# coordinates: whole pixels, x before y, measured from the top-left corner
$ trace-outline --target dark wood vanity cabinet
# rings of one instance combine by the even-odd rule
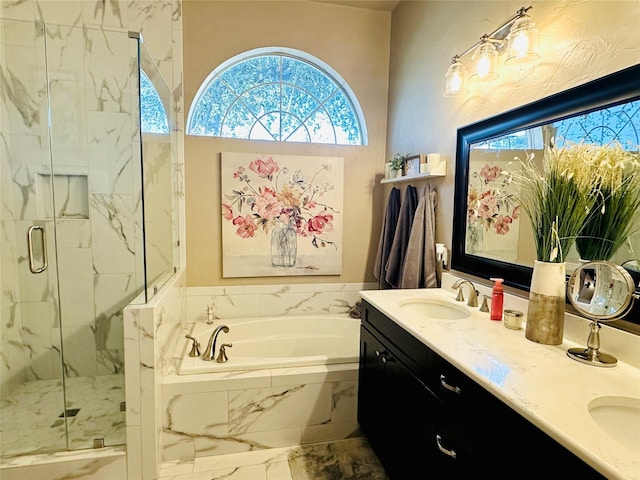
[[[482,473],[489,474],[494,478],[526,478],[568,475],[582,480],[605,478],[505,404],[364,300],[362,312],[358,401],[358,419],[360,426],[392,480],[427,478],[428,471],[446,473],[449,478],[465,478]]]

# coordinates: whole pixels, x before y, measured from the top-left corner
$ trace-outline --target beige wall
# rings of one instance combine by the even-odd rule
[[[209,73],[224,61],[244,51],[267,46],[280,46],[304,51],[327,63],[345,79],[357,97],[365,116],[369,142],[368,146],[338,146],[294,144],[185,136],[186,230],[188,286],[373,281],[373,266],[383,206],[379,181],[383,172],[385,158],[390,27],[390,14],[385,12],[300,1],[221,1],[187,0],[183,2],[184,86],[186,115],[196,92]],[[221,248],[220,155],[222,151],[331,156],[344,157],[345,170],[343,274],[338,276],[273,277],[222,279]]]
[[[519,1],[404,1],[393,11],[392,32],[387,156],[397,152],[439,152],[448,159],[449,175],[444,179],[433,181],[439,192],[436,223],[436,240],[451,246],[456,134],[457,128],[578,85],[635,64],[640,60],[640,1],[535,1],[530,14],[539,29],[539,49],[542,56],[535,68],[523,70],[500,67],[501,77],[488,88],[472,88],[468,96],[447,98],[443,97],[445,74],[454,54],[462,52],[474,44],[482,34],[491,32],[511,18],[525,3]],[[462,60],[471,60],[469,55]]]

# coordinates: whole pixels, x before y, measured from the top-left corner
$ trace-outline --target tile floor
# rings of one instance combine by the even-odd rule
[[[264,450],[196,458],[188,461],[174,461],[163,463],[161,467],[159,480],[209,480],[221,478],[228,480],[292,480],[287,459],[288,452],[294,447],[283,447]]]
[[[219,479],[230,480],[299,480],[292,476],[287,459],[289,452],[296,447],[284,447],[264,450],[206,457],[202,457],[187,461],[174,461],[163,463],[160,472],[159,480],[215,480]],[[315,478],[314,480],[327,480],[322,478]]]
[[[66,396],[63,395],[61,380],[40,380],[28,382],[18,388],[0,404],[0,432],[2,436],[2,456],[46,453],[56,451],[92,448],[94,439],[103,438],[106,446],[122,445],[126,442],[125,419],[125,412],[120,411],[120,402],[124,401],[124,375],[104,375],[106,376],[66,378]],[[65,420],[61,415],[66,407],[68,414],[76,414],[67,418],[69,443],[68,448],[65,432]]]

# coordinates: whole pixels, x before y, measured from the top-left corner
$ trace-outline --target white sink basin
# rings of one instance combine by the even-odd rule
[[[588,409],[591,416],[601,429],[618,442],[635,452],[640,451],[640,399],[636,398],[616,396],[606,396],[595,399],[589,403]]]
[[[446,301],[435,299],[415,298],[400,300],[399,304],[403,311],[407,313],[414,314],[422,318],[447,319],[462,319],[470,316],[470,312],[464,307]]]

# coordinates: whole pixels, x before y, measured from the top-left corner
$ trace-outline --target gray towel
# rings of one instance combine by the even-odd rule
[[[435,244],[435,218],[436,192],[427,184],[423,190],[416,210],[406,251],[402,271],[401,288],[437,288]]]
[[[417,205],[417,191],[415,187],[408,185],[405,191],[400,210],[398,221],[386,266],[386,273],[385,280],[394,288],[401,288],[402,270],[406,251]]]
[[[388,289],[392,287],[386,280],[386,266],[397,224],[400,207],[400,190],[394,186],[390,193],[385,212],[374,268],[374,275],[378,282],[378,289]]]

